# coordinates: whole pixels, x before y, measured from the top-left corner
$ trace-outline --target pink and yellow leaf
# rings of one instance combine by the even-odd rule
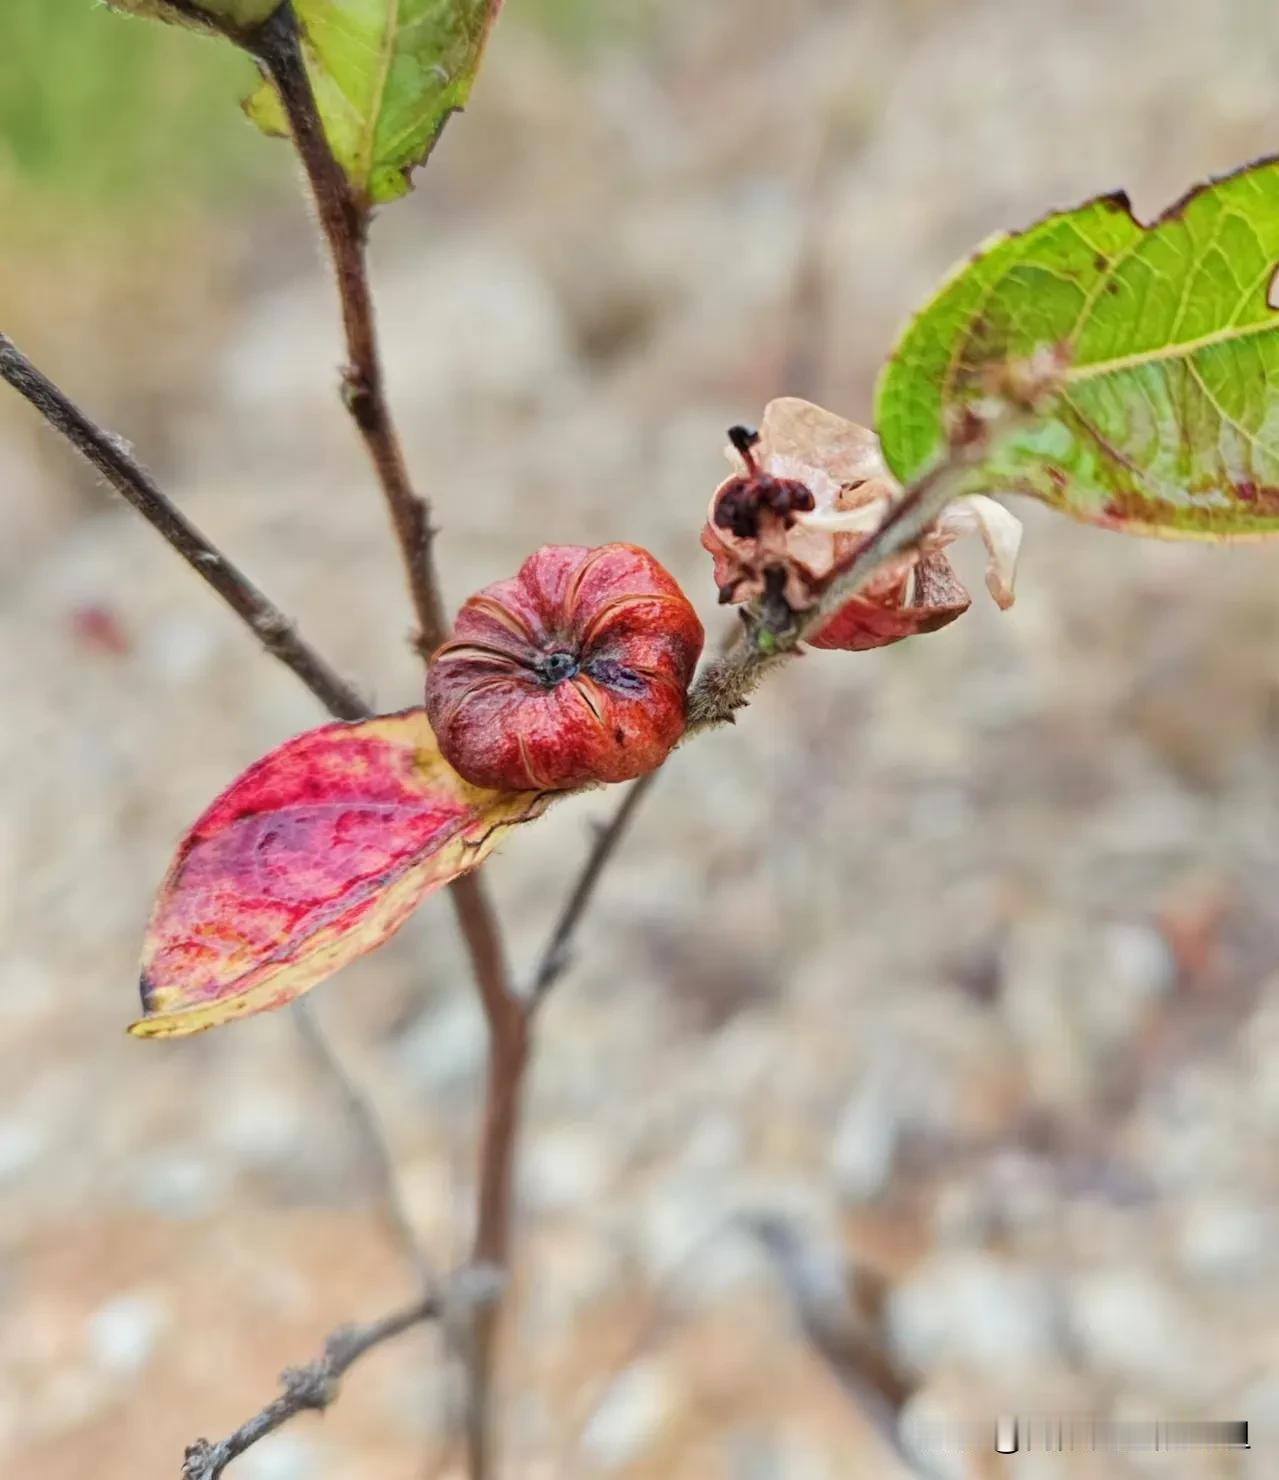
[[[158,895],[144,947],[141,982],[144,1016],[129,1028],[137,1036],[182,1036],[286,1004],[389,937],[427,895],[483,862],[509,828],[541,814],[549,799],[536,792],[498,792],[468,784],[444,761],[421,708],[351,724],[333,723],[291,739],[251,766],[214,801],[185,836]]]

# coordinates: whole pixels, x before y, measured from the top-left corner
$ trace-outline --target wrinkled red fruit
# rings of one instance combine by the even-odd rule
[[[702,624],[675,581],[651,555],[634,545],[612,544],[600,547],[546,546],[527,559],[516,577],[491,585],[464,603],[451,638],[433,655],[428,674],[425,705],[443,754],[463,777],[477,785],[513,790],[558,790],[634,778],[659,767],[684,730],[688,687],[703,644]]]

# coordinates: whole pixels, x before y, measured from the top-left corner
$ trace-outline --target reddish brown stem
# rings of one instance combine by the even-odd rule
[[[381,485],[397,539],[418,624],[416,644],[425,657],[444,639],[446,624],[433,557],[429,504],[412,486],[386,397],[367,262],[366,243],[370,204],[357,195],[329,147],[307,73],[295,16],[290,5],[282,5],[247,43],[263,71],[277,89],[314,201],[336,274],[348,359],[342,373],[342,398],[362,436]]]
[[[530,1056],[531,1038],[526,1007],[511,994],[498,925],[486,894],[457,895],[457,916],[471,956],[488,1029],[487,1085],[479,1155],[479,1184],[472,1252],[473,1260],[505,1271],[511,1258],[514,1174],[525,1072]],[[492,1412],[494,1373],[502,1308],[498,1300],[476,1310],[469,1332],[466,1355],[468,1368],[466,1435],[469,1474],[476,1480],[484,1480],[495,1472]]]
[[[278,92],[312,193],[336,274],[348,356],[342,383],[343,401],[361,433],[381,486],[402,558],[417,622],[416,647],[425,659],[445,637],[446,625],[435,565],[429,504],[411,485],[386,396],[367,266],[366,238],[370,212],[368,201],[357,195],[329,148],[306,68],[292,7],[284,5],[252,37],[250,48]],[[513,1173],[523,1075],[529,1053],[525,1012],[511,992],[498,918],[484,883],[471,873],[453,884],[449,894],[469,953],[488,1028],[489,1054],[474,1247],[476,1258],[504,1270],[510,1255]],[[472,1480],[486,1480],[493,1471],[491,1435],[491,1389],[500,1307],[497,1301],[476,1312],[469,1350],[468,1451]]]

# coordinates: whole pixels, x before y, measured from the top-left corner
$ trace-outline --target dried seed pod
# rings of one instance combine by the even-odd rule
[[[451,638],[432,656],[425,703],[443,754],[463,777],[477,785],[513,790],[557,790],[634,778],[658,767],[684,730],[688,687],[704,641],[701,623],[676,582],[650,554],[634,545],[612,544],[600,547],[546,546],[527,559],[516,577],[487,587],[464,603]]]
[[[768,404],[759,435],[731,429],[732,453],[745,467],[716,490],[701,541],[713,558],[721,602],[754,602],[775,591],[797,615],[812,609],[831,580],[850,564],[868,536],[882,521],[903,492],[883,464],[876,434],[807,402],[787,397]],[[961,534],[978,533],[988,549],[988,589],[1001,608],[1009,605],[1022,526],[1015,517],[991,498],[972,494],[949,505],[915,550],[889,562],[808,641],[813,647],[863,651],[943,627],[966,611],[971,601],[943,551]]]

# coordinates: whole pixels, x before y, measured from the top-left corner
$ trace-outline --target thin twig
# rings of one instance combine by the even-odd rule
[[[335,717],[349,721],[367,717],[370,712],[352,688],[301,637],[275,605],[177,509],[149,475],[125,450],[122,441],[96,425],[6,338],[0,334],[0,376],[14,387],[143,515],[200,576],[208,582],[265,643],[270,653],[288,665]],[[410,1226],[382,1130],[371,1102],[345,1072],[334,1049],[305,1002],[295,1004],[299,1027],[312,1051],[336,1083],[376,1175],[388,1222],[425,1280],[427,1271],[424,1254]]]
[[[739,1225],[757,1241],[773,1264],[807,1343],[856,1409],[907,1466],[912,1461],[900,1438],[900,1414],[917,1386],[894,1359],[885,1331],[884,1282],[871,1267],[849,1263],[841,1246],[832,1247],[788,1219],[768,1212],[742,1214]]]
[[[527,1011],[533,1013],[570,964],[572,940],[592,900],[601,877],[618,848],[634,814],[654,785],[659,772],[653,771],[642,777],[630,786],[608,822],[599,828],[583,865],[576,876],[571,890],[542,950],[528,990]]]
[[[329,1335],[320,1356],[302,1367],[286,1369],[281,1376],[282,1393],[225,1438],[213,1443],[201,1437],[186,1449],[181,1480],[218,1480],[228,1465],[254,1445],[303,1411],[323,1412],[338,1398],[342,1377],[353,1364],[372,1349],[422,1323],[487,1308],[498,1297],[503,1279],[497,1271],[472,1266],[456,1275],[443,1295],[433,1290],[410,1305],[366,1324],[340,1327]]]
[[[144,517],[202,579],[244,620],[268,651],[291,670],[335,717],[347,720],[363,719],[371,713],[354,689],[299,634],[286,615],[183,514],[158,487],[148,472],[131,456],[123,440],[96,425],[4,335],[0,333],[0,377],[13,387]]]
[[[299,634],[280,609],[179,511],[117,437],[96,425],[4,336],[0,334],[0,376],[14,387],[96,468],[258,635],[273,655],[292,669],[334,717],[348,721],[368,718],[371,712],[352,688]],[[425,1280],[427,1269],[424,1253],[411,1228],[384,1135],[371,1101],[346,1073],[334,1049],[305,1001],[294,1004],[302,1036],[340,1090],[351,1120],[375,1170],[388,1223]]]
[[[301,1037],[317,1063],[340,1092],[348,1119],[355,1131],[363,1151],[361,1167],[369,1173],[388,1232],[413,1267],[423,1290],[433,1289],[434,1275],[430,1261],[412,1223],[384,1128],[368,1095],[348,1072],[323,1029],[310,1000],[303,998],[293,1003],[293,1015]]]
[[[609,821],[596,829],[594,840],[572,882],[564,903],[534,968],[526,994],[527,1011],[532,1015],[552,988],[572,963],[573,939],[592,901],[603,874],[617,852],[635,814],[654,786],[659,773],[650,771],[627,789]],[[733,653],[744,641],[744,630],[740,622],[734,622],[722,635],[718,650],[720,658]]]

